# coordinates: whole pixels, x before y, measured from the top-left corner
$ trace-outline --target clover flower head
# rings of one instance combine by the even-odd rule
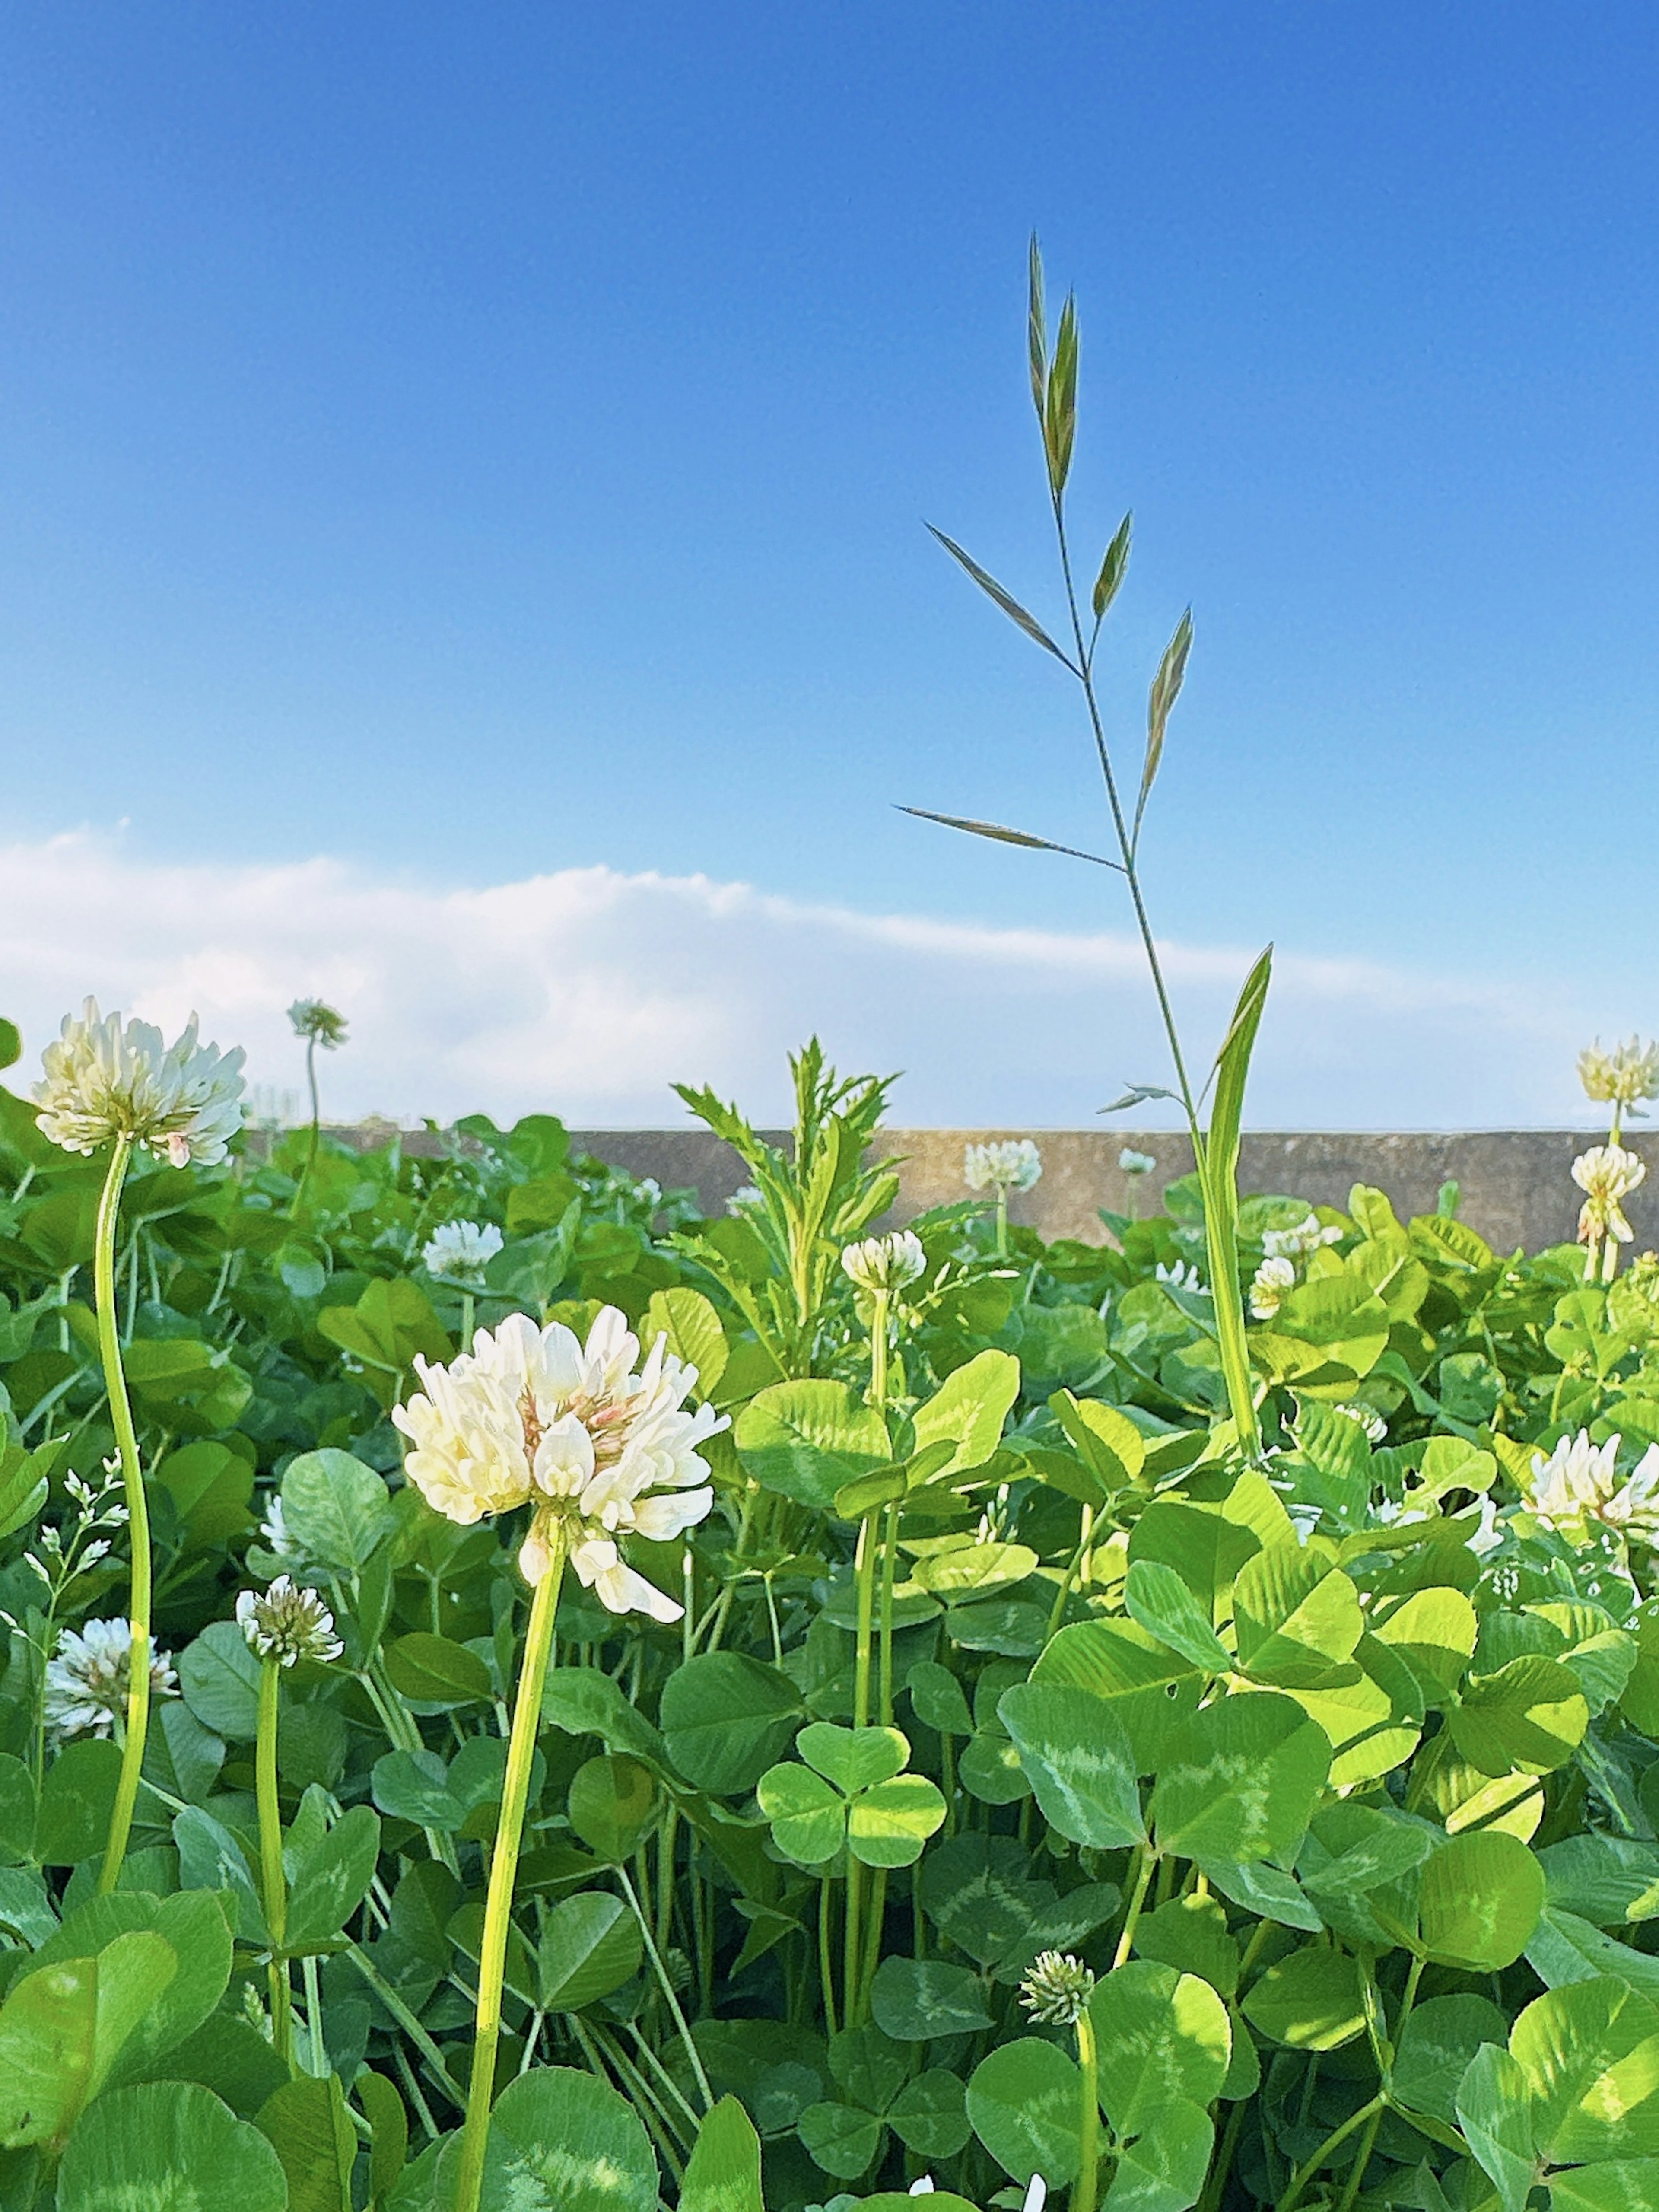
[[[726,1200],[726,1211],[729,1216],[741,1217],[753,1211],[763,1208],[765,1204],[763,1194],[753,1184],[741,1185]]]
[[[1296,1268],[1291,1260],[1281,1255],[1271,1255],[1264,1258],[1255,1270],[1249,1289],[1249,1304],[1252,1317],[1264,1322],[1275,1316],[1285,1294],[1296,1285]]]
[[[1183,1264],[1177,1261],[1172,1263],[1158,1262],[1154,1268],[1154,1279],[1167,1287],[1189,1292],[1201,1292],[1203,1286],[1201,1276],[1195,1264]]]
[[[1591,1523],[1650,1544],[1659,1544],[1659,1446],[1650,1445],[1630,1478],[1620,1485],[1615,1463],[1620,1437],[1616,1433],[1598,1447],[1583,1429],[1573,1437],[1561,1438],[1548,1458],[1534,1454],[1526,1500],[1541,1522],[1571,1537],[1589,1533]]]
[[[159,1029],[134,1018],[124,1024],[118,1012],[102,1018],[95,999],[88,999],[80,1018],[66,1015],[58,1037],[42,1054],[45,1079],[33,1091],[40,1130],[50,1139],[72,1153],[90,1154],[104,1143],[124,1136],[179,1169],[192,1163],[213,1165],[225,1159],[228,1140],[240,1127],[243,1050],[227,1053],[198,1042],[197,1018],[193,1014],[180,1037],[169,1048]]]
[[[235,1617],[251,1649],[263,1660],[274,1660],[283,1667],[290,1667],[301,1658],[325,1663],[339,1656],[343,1647],[334,1632],[334,1616],[315,1590],[299,1588],[286,1573],[275,1578],[263,1595],[244,1590],[236,1599]]]
[[[493,1224],[480,1225],[469,1220],[447,1221],[436,1228],[421,1252],[422,1261],[431,1276],[476,1292],[486,1288],[485,1272],[489,1261],[503,1249],[503,1233]]]
[[[47,1728],[58,1740],[86,1731],[107,1737],[117,1717],[125,1717],[131,1678],[131,1628],[126,1620],[87,1620],[79,1632],[64,1629],[45,1671],[44,1717]],[[153,1696],[175,1695],[178,1683],[169,1654],[151,1649],[149,1662]]]
[[[1364,1433],[1369,1443],[1374,1446],[1382,1443],[1387,1436],[1387,1421],[1376,1409],[1363,1402],[1344,1402],[1335,1407],[1334,1411],[1358,1426]]]
[[[1119,1152],[1118,1165],[1121,1171],[1132,1177],[1144,1176],[1154,1171],[1158,1164],[1155,1156],[1126,1146]]]
[[[915,1233],[908,1230],[860,1240],[846,1247],[842,1253],[842,1268],[857,1288],[872,1295],[901,1291],[922,1276],[927,1266],[924,1247]]]
[[[1592,1101],[1614,1103],[1634,1111],[1639,1102],[1659,1097],[1659,1040],[1644,1045],[1639,1036],[1633,1036],[1626,1042],[1603,1052],[1598,1039],[1578,1056],[1577,1069],[1585,1094]]]
[[[680,1619],[683,1609],[623,1561],[617,1540],[632,1534],[653,1542],[670,1540],[704,1519],[714,1501],[708,1466],[696,1448],[729,1424],[706,1404],[690,1413],[683,1404],[696,1383],[696,1370],[668,1352],[662,1335],[641,1363],[639,1345],[619,1310],[607,1306],[595,1318],[585,1344],[560,1322],[540,1328],[524,1314],[510,1315],[495,1331],[479,1329],[470,1352],[441,1366],[414,1359],[422,1389],[392,1413],[409,1440],[405,1473],[435,1510],[464,1525],[530,1504],[535,1510],[519,1559],[527,1581],[538,1583],[562,1549],[580,1579],[613,1613],[642,1611],[663,1623]]]
[[[347,1018],[319,999],[299,999],[291,1004],[287,1012],[295,1036],[331,1051],[348,1041]]]
[[[1619,1145],[1594,1146],[1572,1163],[1572,1178],[1587,1194],[1577,1224],[1579,1241],[1589,1242],[1601,1237],[1610,1237],[1620,1244],[1632,1241],[1633,1231],[1620,1202],[1645,1179],[1646,1165],[1638,1155]]]
[[[1003,1192],[1030,1190],[1040,1178],[1042,1171],[1040,1150],[1030,1139],[969,1145],[964,1151],[963,1179],[969,1190],[976,1193],[989,1189]]]
[[[1075,1956],[1053,1949],[1041,1952],[1020,1983],[1020,2002],[1037,2022],[1054,2026],[1074,2026],[1088,2002],[1096,1978],[1091,1970]]]
[[[1269,1257],[1296,1259],[1304,1257],[1323,1245],[1340,1241],[1342,1232],[1337,1226],[1322,1224],[1311,1210],[1302,1222],[1288,1228],[1267,1230],[1262,1236],[1263,1251]]]

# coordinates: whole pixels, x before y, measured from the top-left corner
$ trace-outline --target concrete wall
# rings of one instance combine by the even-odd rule
[[[1355,1181],[1382,1187],[1402,1217],[1432,1210],[1442,1182],[1455,1179],[1462,1190],[1462,1217],[1500,1249],[1535,1249],[1574,1237],[1581,1195],[1571,1178],[1571,1162],[1596,1136],[1583,1132],[1509,1131],[1458,1133],[1247,1133],[1243,1139],[1240,1182],[1244,1193],[1279,1193],[1344,1207]],[[1113,1130],[890,1130],[885,1145],[904,1158],[896,1218],[965,1195],[960,1170],[966,1143],[1030,1133],[1041,1146],[1045,1172],[1035,1189],[1013,1200],[1011,1215],[1054,1237],[1103,1238],[1097,1209],[1127,1212],[1127,1181],[1116,1164],[1125,1146],[1152,1155],[1158,1164],[1139,1194],[1142,1212],[1154,1210],[1164,1184],[1192,1167],[1188,1140],[1170,1132]],[[696,1188],[708,1212],[718,1212],[746,1177],[736,1153],[705,1131],[572,1131],[573,1146],[665,1186]],[[1650,1178],[1626,1203],[1639,1250],[1659,1245],[1659,1131],[1630,1133],[1626,1141],[1649,1163]],[[360,1145],[383,1140],[390,1127],[369,1126],[332,1133]],[[430,1152],[437,1141],[422,1131],[404,1136],[410,1152]]]

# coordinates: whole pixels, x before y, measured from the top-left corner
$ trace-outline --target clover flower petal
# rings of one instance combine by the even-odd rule
[[[173,1045],[167,1047],[159,1029],[135,1018],[124,1024],[118,1012],[102,1017],[95,1000],[88,998],[80,1018],[65,1016],[58,1038],[42,1054],[45,1080],[33,1091],[40,1130],[49,1139],[71,1152],[90,1154],[105,1143],[124,1135],[176,1167],[217,1164],[225,1158],[229,1140],[240,1128],[244,1052],[199,1044],[195,1015]]]

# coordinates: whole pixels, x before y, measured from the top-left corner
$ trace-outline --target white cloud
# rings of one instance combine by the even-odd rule
[[[815,1030],[843,1070],[907,1070],[894,1103],[899,1123],[1024,1127],[1085,1125],[1128,1080],[1165,1080],[1168,1066],[1138,945],[1126,935],[996,928],[805,904],[734,884],[586,866],[487,888],[435,888],[322,858],[282,865],[171,863],[145,859],[119,837],[83,831],[0,850],[0,1007],[23,1025],[31,1062],[63,1013],[88,994],[173,1027],[198,1009],[207,1036],[247,1046],[252,1080],[297,1091],[302,1059],[284,1014],[295,996],[320,995],[348,1013],[349,1045],[320,1060],[331,1115],[557,1112],[575,1126],[666,1126],[684,1119],[670,1080],[709,1081],[763,1121],[785,1115],[784,1054]],[[1279,956],[1246,1117],[1260,1128],[1490,1127],[1586,1119],[1571,1062],[1591,1021],[1579,999],[1291,951]],[[1194,1066],[1206,1068],[1251,950],[1170,945],[1166,963]],[[1591,1008],[1611,1034],[1622,1011]]]

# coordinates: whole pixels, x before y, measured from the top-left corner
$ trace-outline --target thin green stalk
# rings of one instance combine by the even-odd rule
[[[854,1707],[854,1728],[862,1729],[869,1723],[875,1578],[875,1547],[872,1538],[875,1513],[872,1511],[860,1522],[854,1565],[857,1600]]]
[[[872,1311],[871,1331],[872,1376],[869,1396],[871,1403],[878,1410],[885,1410],[888,1393],[890,1291],[879,1287],[872,1292]]]
[[[278,2057],[293,2071],[292,2005],[289,1962],[282,1954],[286,1927],[287,1893],[277,1787],[276,1747],[281,1667],[278,1659],[271,1656],[262,1660],[256,1741],[256,1790],[264,1911],[273,1950],[269,1967],[273,2046]]]
[[[1158,1862],[1158,1855],[1148,1844],[1139,1848],[1139,1861],[1127,1911],[1112,1963],[1114,1971],[1128,1959],[1152,1876]]]
[[[550,1533],[550,1560],[533,1594],[514,1706],[500,1818],[492,1853],[481,1953],[476,2031],[455,2196],[455,2212],[478,2212],[501,2025],[501,1996],[514,1892],[533,1754],[564,1562],[562,1525],[556,1522]]]
[[[1085,2001],[1075,2022],[1079,2072],[1079,2172],[1071,2199],[1072,2212],[1095,2212],[1098,2190],[1099,2112],[1097,2045],[1092,2021]]]
[[[115,1249],[120,1196],[131,1155],[133,1139],[125,1133],[116,1138],[97,1212],[94,1251],[94,1298],[100,1359],[122,1470],[131,1546],[129,1690],[122,1762],[98,1887],[100,1893],[112,1893],[118,1881],[130,1836],[146,1743],[151,1688],[151,1552],[147,1502],[139,1451],[121,1359],[116,1312]]]
[[[459,2108],[465,2101],[449,2071],[444,2052],[393,1986],[384,1978],[358,1944],[348,1942],[342,1954],[349,1958],[373,1991],[432,2069],[434,2086],[441,2087],[450,2101]]]
[[[704,2103],[705,2112],[713,2109],[715,2101],[689,2026],[653,1937],[647,1917],[624,1867],[618,1863],[613,1869],[622,1885],[640,1929],[645,1948],[668,2007],[673,2017]]]
[[[818,1923],[818,1960],[822,2001],[827,2033],[832,2037],[837,2033],[837,2015],[833,1982],[831,1926],[832,1888],[830,1875],[821,1876]]]
[[[896,1570],[899,1507],[896,1502],[889,1505],[884,1515],[881,1569],[879,1646],[879,1709],[882,1725],[890,1727],[894,1720],[894,1661],[893,1656]]]
[[[1288,2186],[1279,2199],[1274,2212],[1292,2212],[1306,2186],[1334,2152],[1355,2132],[1380,2115],[1386,2101],[1381,2092],[1367,2104],[1361,2107],[1329,2134],[1310,2157],[1294,2171]]]
[[[309,2051],[309,2071],[317,2077],[325,2079],[331,2071],[326,2049],[324,2027],[319,1961],[315,1953],[309,1953],[301,1962],[306,1996]]]

